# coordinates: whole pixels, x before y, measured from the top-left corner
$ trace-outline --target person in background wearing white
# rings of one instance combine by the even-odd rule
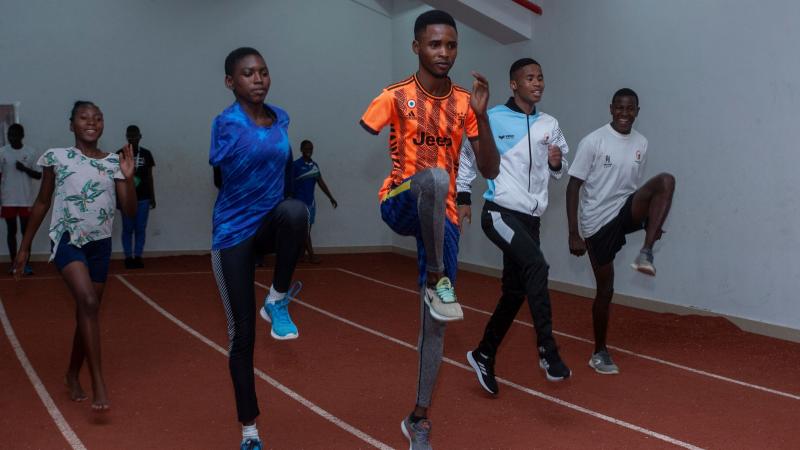
[[[7,131],[8,144],[0,149],[0,205],[0,217],[6,220],[7,230],[7,241],[11,265],[9,269],[9,274],[13,273],[13,265],[17,252],[17,219],[19,219],[19,231],[24,236],[34,199],[33,180],[41,179],[42,173],[33,169],[35,165],[35,150],[22,143],[25,135],[23,125],[15,123],[10,126]],[[33,270],[27,260],[23,269],[23,275],[33,275]]]

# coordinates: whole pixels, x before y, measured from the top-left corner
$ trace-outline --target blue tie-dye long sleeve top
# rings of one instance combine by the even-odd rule
[[[257,126],[247,115],[237,101],[214,119],[212,126],[209,163],[221,171],[222,183],[213,211],[213,226],[212,249],[219,250],[235,246],[255,233],[266,215],[286,197],[287,183],[287,170],[291,163],[291,149],[288,137],[289,116],[285,111],[273,105],[265,105],[267,112],[273,116],[273,124],[267,127]]]

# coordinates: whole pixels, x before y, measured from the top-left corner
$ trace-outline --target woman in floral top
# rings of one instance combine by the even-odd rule
[[[38,196],[32,208],[29,223],[14,264],[15,277],[19,277],[30,253],[31,243],[53,200],[53,211],[49,234],[53,248],[50,259],[55,263],[76,301],[76,327],[69,366],[65,379],[72,400],[81,401],[87,398],[79,382],[79,372],[85,358],[88,364],[92,381],[93,395],[92,410],[107,411],[110,406],[101,368],[98,312],[108,271],[111,249],[111,233],[117,198],[124,214],[135,217],[137,204],[133,180],[134,166],[131,146],[127,145],[120,155],[105,152],[96,147],[104,129],[103,115],[99,108],[91,102],[80,101],[75,103],[70,116],[70,130],[75,134],[75,146],[68,148],[49,149],[37,162],[43,168],[43,176]]]

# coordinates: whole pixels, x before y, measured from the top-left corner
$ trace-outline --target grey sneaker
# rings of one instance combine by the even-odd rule
[[[461,307],[458,302],[454,289],[448,277],[442,277],[437,283],[435,288],[425,287],[425,302],[429,307],[430,315],[435,319],[442,322],[463,320],[463,312]]]
[[[607,350],[603,350],[593,354],[589,361],[589,366],[593,368],[597,372],[601,374],[618,374],[619,370],[618,366],[613,361]]]
[[[401,430],[404,435],[410,442],[409,450],[432,450],[429,439],[429,435],[431,430],[431,423],[429,419],[421,419],[416,423],[412,423],[408,415],[401,423]]]
[[[656,270],[653,264],[653,257],[652,250],[648,250],[642,249],[639,254],[635,260],[631,265],[633,269],[645,274],[652,276],[656,276]]]

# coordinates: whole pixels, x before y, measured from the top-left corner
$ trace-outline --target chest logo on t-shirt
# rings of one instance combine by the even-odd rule
[[[635,159],[634,161],[638,164],[640,164],[642,159],[642,157],[641,150],[636,150],[635,155]]]
[[[607,168],[613,166],[613,164],[611,161],[611,156],[607,154],[605,157],[604,161],[603,166]]]
[[[418,138],[415,138],[411,141],[416,145],[421,145],[447,147],[452,147],[452,139],[449,137],[445,137],[435,136],[428,134],[423,131],[420,134]]]

